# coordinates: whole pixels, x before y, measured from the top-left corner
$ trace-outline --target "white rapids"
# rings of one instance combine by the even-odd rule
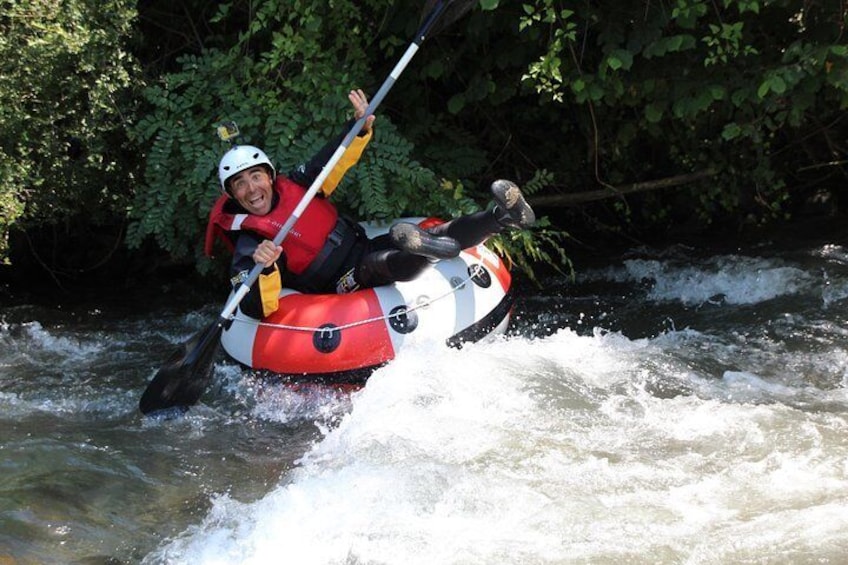
[[[641,260],[586,274],[583,281],[627,282],[651,280],[640,297],[643,317],[659,304],[697,311],[757,306],[771,327],[753,329],[697,317],[689,325],[634,339],[618,331],[558,329],[543,337],[513,336],[456,350],[440,348],[406,351],[352,396],[350,410],[316,442],[266,496],[249,503],[224,494],[215,497],[207,517],[147,556],[148,563],[409,563],[840,563],[848,553],[848,357],[838,325],[845,302],[846,264],[832,265],[826,282],[821,271],[783,260],[726,255],[678,267],[665,259]],[[257,413],[273,418],[273,395]]]

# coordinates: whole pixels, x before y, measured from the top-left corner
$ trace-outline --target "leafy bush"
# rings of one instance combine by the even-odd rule
[[[168,74],[145,92],[151,109],[133,130],[135,140],[148,147],[143,186],[138,192],[131,212],[134,220],[128,234],[129,244],[137,246],[150,235],[163,248],[178,257],[195,257],[204,271],[211,266],[200,257],[200,235],[212,204],[221,192],[217,178],[217,162],[227,147],[213,136],[217,123],[233,119],[243,133],[238,142],[258,145],[266,151],[280,171],[288,171],[342,131],[342,124],[351,116],[347,92],[356,86],[373,93],[385,77],[371,74],[367,49],[379,32],[376,23],[396,14],[389,0],[346,1],[323,4],[277,0],[261,3],[254,13],[243,14],[240,2],[221,3],[215,22],[223,29],[239,29],[238,21],[249,21],[228,48],[207,48],[200,54],[180,57],[181,71]],[[440,176],[414,158],[415,146],[397,130],[389,115],[378,112],[375,136],[362,161],[347,177],[334,197],[342,208],[364,219],[392,218],[407,213],[450,214],[475,208],[474,202],[463,194],[461,182],[441,181]],[[384,47],[393,53],[399,41],[384,36]]]
[[[673,0],[670,4],[612,0],[565,7],[555,0],[523,1],[522,31],[530,41],[541,41],[545,48],[528,67],[525,80],[553,104],[575,107],[575,130],[589,149],[585,170],[591,170],[594,183],[607,186],[647,178],[712,169],[719,173],[696,193],[705,222],[732,212],[747,214],[754,221],[782,214],[793,190],[802,193],[806,185],[823,181],[802,173],[827,166],[843,183],[846,175],[838,162],[847,152],[837,139],[845,139],[844,111],[848,105],[848,49],[843,42],[847,16],[841,3],[800,3],[780,0]],[[671,200],[655,197],[653,213],[658,215]]]
[[[424,213],[450,216],[475,209],[488,200],[486,188],[495,177],[512,178],[549,204],[570,193],[601,189],[618,196],[607,210],[628,230],[692,219],[759,222],[788,213],[797,202],[824,188],[833,197],[845,181],[848,75],[844,9],[839,3],[778,0],[673,0],[669,3],[604,0],[576,5],[549,0],[480,0],[472,13],[441,34],[430,38],[380,108],[376,136],[362,163],[350,173],[335,198],[349,213],[369,219]],[[149,240],[179,259],[198,259],[206,213],[219,192],[215,168],[226,147],[213,136],[219,121],[237,120],[247,141],[263,146],[284,172],[335,134],[349,114],[345,92],[356,85],[373,94],[404,51],[420,21],[422,4],[386,0],[181,2],[179,9],[160,3],[139,3],[141,36],[135,35],[136,5],[125,0],[0,0],[0,124],[4,132],[0,151],[0,261],[10,229],[60,225],[66,237],[78,227],[131,220],[127,241],[135,247]],[[702,178],[692,192],[658,191],[635,198],[621,196],[617,188],[681,175]],[[562,262],[558,251],[538,253],[520,239],[512,242],[527,258]],[[147,73],[143,112],[136,108],[144,82],[126,46],[131,42]]]
[[[0,142],[0,173],[4,182],[0,188],[0,259],[6,259],[9,230],[14,226],[21,229],[47,224],[62,224],[84,214],[86,222],[93,224],[123,219],[130,195],[134,157],[126,148],[125,127],[133,118],[132,89],[137,66],[124,45],[132,35],[136,4],[127,0],[1,0],[0,8],[0,129],[4,133]]]

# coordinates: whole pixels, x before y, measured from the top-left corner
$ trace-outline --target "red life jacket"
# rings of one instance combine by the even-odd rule
[[[222,195],[217,201],[210,212],[205,241],[205,254],[211,256],[216,235],[232,250],[234,243],[226,236],[245,229],[266,238],[273,239],[290,216],[306,192],[303,187],[281,175],[276,177],[273,188],[279,199],[277,203],[268,214],[261,216],[244,213],[233,212],[233,206],[227,204],[234,201],[227,195]],[[302,273],[322,248],[337,222],[338,214],[334,206],[323,198],[313,198],[281,244],[286,257],[286,269],[296,274]]]

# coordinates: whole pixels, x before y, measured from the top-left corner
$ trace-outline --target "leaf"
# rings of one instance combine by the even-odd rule
[[[448,111],[452,114],[458,114],[464,107],[466,103],[466,99],[464,94],[460,93],[452,96],[449,100],[447,106]]]
[[[578,93],[582,92],[586,86],[585,80],[579,78],[571,82],[571,88],[573,92]]]
[[[764,80],[758,89],[758,95],[761,100],[771,91],[777,94],[782,94],[786,91],[787,87],[786,83],[783,78],[777,75],[772,75]]]
[[[613,70],[623,69],[627,70],[631,68],[633,60],[633,56],[631,52],[621,49],[616,49],[608,56],[607,61],[608,66]]]
[[[435,59],[427,65],[423,71],[424,75],[430,78],[439,78],[444,75],[445,69],[443,61],[440,59]]]
[[[596,83],[594,82],[588,85],[588,94],[590,99],[594,101],[600,101],[604,96],[606,92],[604,88]]]
[[[728,141],[735,139],[740,136],[742,132],[742,129],[736,122],[732,123],[726,124],[721,133],[722,138]]]
[[[709,89],[712,99],[717,101],[725,99],[727,93],[725,87],[718,85],[710,85]]]
[[[661,121],[664,112],[662,106],[657,103],[649,103],[645,108],[645,114],[646,120],[650,123],[657,123]]]

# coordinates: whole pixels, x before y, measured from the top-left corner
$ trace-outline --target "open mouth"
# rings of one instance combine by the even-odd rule
[[[247,199],[247,205],[251,208],[255,210],[260,210],[264,208],[266,201],[266,195],[260,193]]]

